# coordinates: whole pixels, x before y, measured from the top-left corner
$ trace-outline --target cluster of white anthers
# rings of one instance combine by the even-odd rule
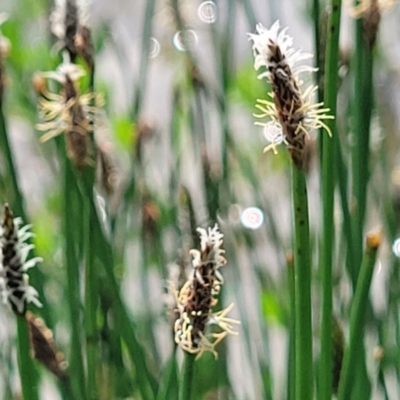
[[[313,100],[317,87],[309,86],[306,90],[302,90],[303,83],[298,76],[302,73],[316,71],[312,66],[300,64],[302,61],[312,58],[312,55],[293,48],[293,38],[287,34],[287,28],[281,30],[278,20],[268,29],[261,24],[256,25],[257,34],[248,34],[253,43],[253,51],[255,59],[254,66],[257,71],[261,68],[265,69],[258,75],[259,79],[266,78],[271,85],[273,91],[269,94],[270,100],[258,100],[256,107],[262,112],[255,117],[270,119],[266,122],[256,122],[257,125],[263,126],[265,136],[270,143],[264,150],[264,152],[271,150],[277,154],[276,146],[282,143],[286,144],[295,163],[301,167],[305,140],[311,130],[323,128],[330,134],[330,130],[323,120],[334,118],[326,114],[329,110],[323,107],[322,103],[315,104]]]
[[[176,300],[178,317],[174,327],[176,343],[185,351],[201,356],[204,352],[209,351],[217,357],[215,346],[229,334],[236,334],[232,325],[240,322],[225,316],[233,309],[233,304],[218,312],[212,312],[218,301],[216,297],[220,290],[223,280],[219,270],[226,262],[223,255],[225,251],[221,248],[223,241],[223,234],[219,232],[218,225],[206,230],[198,227],[201,243],[201,250],[191,250],[193,270],[191,276],[179,292],[174,290]],[[221,332],[210,332],[209,325],[215,325],[221,328]]]
[[[37,262],[41,261],[41,258],[37,257],[28,260],[29,251],[35,246],[26,244],[25,241],[34,235],[29,231],[30,225],[20,227],[22,222],[20,218],[13,218],[12,212],[6,204],[4,210],[4,216],[0,226],[0,291],[3,303],[9,304],[14,312],[20,315],[24,315],[27,308],[27,304],[32,302],[38,307],[42,306],[38,298],[38,294],[35,288],[29,285],[26,271],[30,268],[35,266]]]

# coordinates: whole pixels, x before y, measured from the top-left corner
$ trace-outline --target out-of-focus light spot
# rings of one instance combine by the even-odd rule
[[[149,58],[152,59],[156,58],[158,55],[160,51],[160,44],[157,39],[153,38],[150,38],[150,45]]]
[[[260,228],[264,221],[264,215],[262,211],[258,208],[256,207],[250,207],[243,210],[243,211],[240,219],[243,226],[249,229],[255,230]]]
[[[397,238],[394,242],[392,246],[392,250],[394,254],[396,257],[400,257],[400,238]]]
[[[201,3],[198,9],[198,14],[199,18],[202,22],[211,24],[215,22],[217,18],[217,8],[216,4],[212,1],[203,1],[205,2]]]
[[[179,31],[174,34],[173,40],[173,44],[176,49],[181,52],[183,52],[187,51],[187,48],[192,46],[198,43],[198,37],[195,31],[190,29],[183,31]]]
[[[280,124],[272,121],[265,126],[263,130],[264,137],[266,138],[268,142],[273,143],[278,145],[282,143],[283,141],[283,135],[282,128]]]

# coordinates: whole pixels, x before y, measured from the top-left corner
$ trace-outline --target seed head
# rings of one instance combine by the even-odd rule
[[[28,278],[26,271],[30,268],[35,266],[37,262],[43,261],[38,257],[27,260],[29,252],[35,246],[26,244],[26,240],[34,236],[29,232],[30,224],[20,228],[21,222],[20,218],[14,218],[9,206],[5,204],[3,218],[0,228],[0,257],[1,261],[0,268],[0,291],[3,303],[9,304],[14,312],[20,315],[24,315],[26,311],[28,303],[34,303],[38,308],[42,306],[38,298],[38,294],[35,288],[28,284]]]
[[[43,366],[62,380],[67,379],[68,375],[66,370],[67,364],[64,360],[63,354],[58,350],[53,338],[53,334],[51,330],[46,327],[42,319],[35,316],[35,315],[28,311],[26,314],[26,319],[28,323],[30,340],[30,344],[32,356],[40,362]]]
[[[283,143],[287,146],[293,161],[296,166],[301,169],[305,169],[305,141],[309,136],[310,130],[324,128],[330,134],[329,128],[322,120],[334,118],[326,114],[329,110],[323,107],[322,103],[314,104],[313,99],[317,86],[311,86],[302,91],[303,82],[299,78],[299,73],[315,71],[315,68],[305,65],[299,65],[298,63],[312,57],[312,55],[292,48],[293,39],[286,33],[287,29],[280,30],[279,20],[268,30],[259,23],[256,28],[258,34],[248,34],[253,43],[253,51],[255,59],[254,66],[257,71],[264,66],[265,71],[258,75],[259,79],[266,78],[272,87],[272,91],[269,95],[270,100],[258,100],[256,107],[262,112],[254,116],[261,118],[269,117],[270,121],[266,122],[256,122],[257,125],[263,126],[265,135],[270,142],[263,152],[271,150],[276,154],[276,146]]]
[[[221,311],[217,312],[212,311],[218,301],[216,297],[220,290],[221,286],[224,282],[219,270],[226,262],[223,255],[225,251],[221,248],[223,241],[223,235],[219,232],[218,225],[206,230],[198,227],[201,243],[201,250],[191,250],[193,270],[191,276],[179,292],[175,291],[178,316],[174,327],[176,343],[184,350],[190,353],[197,354],[199,358],[205,351],[210,351],[217,357],[215,346],[229,334],[235,334],[232,324],[238,324],[240,321],[225,317],[233,307],[233,304]],[[217,325],[221,331],[216,333],[209,333],[209,325]]]
[[[43,78],[51,79],[61,83],[63,87],[60,93],[52,93],[47,90],[39,100],[39,114],[44,123],[37,124],[37,129],[48,132],[40,138],[44,142],[64,132],[65,136],[67,151],[67,155],[76,166],[81,169],[90,162],[90,151],[89,138],[88,134],[92,132],[93,116],[98,113],[99,108],[103,103],[102,98],[94,93],[89,93],[80,95],[77,86],[78,81],[85,73],[82,68],[74,64],[65,61],[56,70],[42,74]]]

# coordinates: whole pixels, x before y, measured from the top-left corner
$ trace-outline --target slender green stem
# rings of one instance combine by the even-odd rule
[[[296,377],[295,381],[296,387],[296,400],[311,400],[313,396],[312,359],[312,321],[311,298],[311,275],[310,254],[309,231],[308,202],[305,172],[299,169],[292,162],[292,189],[294,220],[294,245],[295,249],[294,254],[295,275],[296,323]]]
[[[87,391],[88,399],[93,400],[99,400],[97,376],[99,356],[98,355],[98,339],[97,316],[99,301],[98,277],[95,262],[96,250],[94,234],[94,222],[97,218],[97,213],[96,209],[92,207],[93,195],[93,189],[95,181],[95,168],[89,164],[84,170],[79,172],[79,177],[81,180],[84,215],[83,224],[83,229],[85,233],[84,240],[85,266],[85,323],[86,345],[87,379]],[[92,151],[92,157],[96,160],[97,153],[94,138],[93,123],[90,135],[90,139]],[[89,85],[89,91],[94,93],[94,67],[90,74]]]
[[[8,199],[8,202],[13,210],[15,214],[21,217],[26,224],[27,222],[27,216],[25,211],[26,209],[23,196],[19,186],[18,181],[16,169],[14,163],[14,159],[12,153],[11,148],[8,137],[5,119],[2,108],[0,106],[0,133],[1,147],[4,154],[8,172],[11,180],[12,190],[12,198]]]
[[[24,400],[39,400],[37,378],[36,372],[33,361],[30,355],[29,332],[28,324],[25,318],[17,315],[18,348],[18,360],[22,392]]]
[[[371,283],[378,249],[380,242],[379,236],[375,235],[370,235],[367,239],[367,246],[364,254],[359,276],[351,308],[350,319],[350,334],[349,345],[345,352],[341,376],[339,385],[338,400],[347,400],[351,398],[352,387],[355,379],[354,366],[359,364],[357,360],[365,357],[363,344],[364,332],[364,325],[365,313],[367,308],[369,291]]]
[[[354,141],[352,158],[353,174],[353,194],[356,204],[353,217],[354,252],[355,258],[354,272],[352,278],[353,288],[356,281],[361,262],[362,254],[362,244],[364,221],[367,196],[367,187],[369,176],[369,148],[370,126],[372,108],[373,90],[372,80],[373,76],[373,61],[372,50],[365,41],[363,23],[362,19],[356,20],[356,47],[354,65],[354,80],[355,84],[353,105],[354,125],[353,133]]]
[[[295,350],[296,326],[296,319],[295,310],[296,306],[295,293],[295,276],[293,258],[292,254],[286,256],[287,268],[288,282],[290,302],[289,331],[289,350],[288,358],[289,356],[288,366],[287,396],[287,400],[295,400],[295,382],[296,354]]]
[[[90,203],[86,201],[85,208],[85,237],[86,242],[85,247],[86,259],[85,282],[85,325],[86,339],[87,373],[87,391],[89,400],[98,400],[98,386],[97,382],[98,354],[97,320],[98,294],[97,275],[94,260],[94,246],[92,224],[92,219]]]
[[[185,352],[183,365],[182,368],[181,379],[179,393],[179,400],[190,400],[192,397],[192,389],[194,370],[195,355]]]
[[[330,141],[327,137],[323,140],[322,169],[323,224],[323,230],[321,264],[322,292],[321,349],[319,368],[320,373],[319,378],[319,399],[324,400],[330,400],[332,396],[332,286],[332,268],[334,233],[333,224],[334,195],[335,181],[335,146],[337,139],[335,124],[335,120],[327,120],[327,124],[331,131],[335,135]],[[336,115],[337,90],[338,82],[338,59],[341,5],[341,0],[332,0],[331,13],[328,26],[327,46],[325,76],[324,103],[332,115]]]
[[[136,98],[133,105],[132,116],[133,118],[137,118],[141,107],[143,96],[145,92],[147,79],[150,44],[152,29],[152,20],[154,12],[155,4],[155,0],[148,0],[146,3],[146,7],[143,22],[141,53],[138,83]]]
[[[177,398],[178,394],[178,376],[176,356],[176,347],[174,347],[174,350],[169,361],[164,369],[163,375],[160,384],[160,388],[157,394],[156,400],[164,400],[172,398]]]
[[[66,155],[64,153],[64,219],[63,223],[65,243],[65,255],[67,279],[68,288],[67,292],[71,326],[71,370],[76,372],[72,377],[72,387],[77,398],[86,399],[84,381],[85,374],[83,365],[82,352],[83,347],[81,337],[82,328],[81,325],[82,321],[79,282],[80,281],[78,256],[76,253],[76,245],[75,241],[76,225],[79,219],[75,214],[80,208],[79,193],[72,167]]]

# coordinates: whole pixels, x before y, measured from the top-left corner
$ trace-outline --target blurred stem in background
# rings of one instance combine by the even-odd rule
[[[82,354],[83,345],[82,342],[82,333],[80,327],[82,323],[82,305],[80,299],[80,264],[75,235],[76,231],[75,227],[81,219],[79,213],[82,212],[81,197],[71,163],[64,151],[64,186],[63,190],[64,198],[63,211],[64,209],[63,220],[64,249],[67,280],[67,290],[68,306],[70,314],[71,336],[70,347],[71,351],[70,356],[70,369],[77,372],[72,375],[72,389],[75,393],[75,397],[85,400],[87,399],[85,385],[86,380],[85,375]]]
[[[369,158],[370,127],[374,93],[373,92],[373,48],[375,41],[378,26],[373,27],[375,36],[372,41],[367,41],[367,37],[372,33],[367,31],[366,18],[368,18],[367,14],[361,18],[358,18],[355,23],[355,41],[354,68],[353,72],[354,76],[354,97],[352,106],[353,110],[354,123],[353,128],[353,136],[354,143],[352,147],[352,194],[355,202],[353,212],[353,229],[354,259],[355,263],[351,276],[354,289],[355,288],[362,257],[362,240],[364,233],[364,223],[367,200],[367,187],[370,174]],[[371,1],[370,12],[374,5]]]
[[[350,337],[348,347],[345,352],[339,387],[338,400],[359,399],[369,398],[368,388],[358,385],[356,394],[354,391],[355,380],[359,378],[356,370],[355,372],[355,366],[360,367],[358,360],[365,360],[365,352],[363,343],[365,328],[365,314],[367,309],[369,293],[371,283],[378,249],[381,242],[381,238],[379,234],[368,234],[366,241],[366,247],[354,296],[352,301],[350,317]]]
[[[330,400],[332,396],[332,301],[332,266],[334,245],[334,221],[333,217],[334,209],[335,168],[335,146],[338,141],[336,126],[336,119],[329,119],[325,122],[333,135],[332,139],[325,136],[322,141],[322,173],[321,177],[322,191],[322,215],[323,231],[320,267],[322,284],[322,310],[320,351],[318,399],[323,400]],[[325,73],[324,106],[329,109],[330,114],[336,117],[337,101],[338,75],[339,47],[340,18],[341,14],[341,0],[333,0],[331,6],[331,12],[327,29],[327,40]]]

